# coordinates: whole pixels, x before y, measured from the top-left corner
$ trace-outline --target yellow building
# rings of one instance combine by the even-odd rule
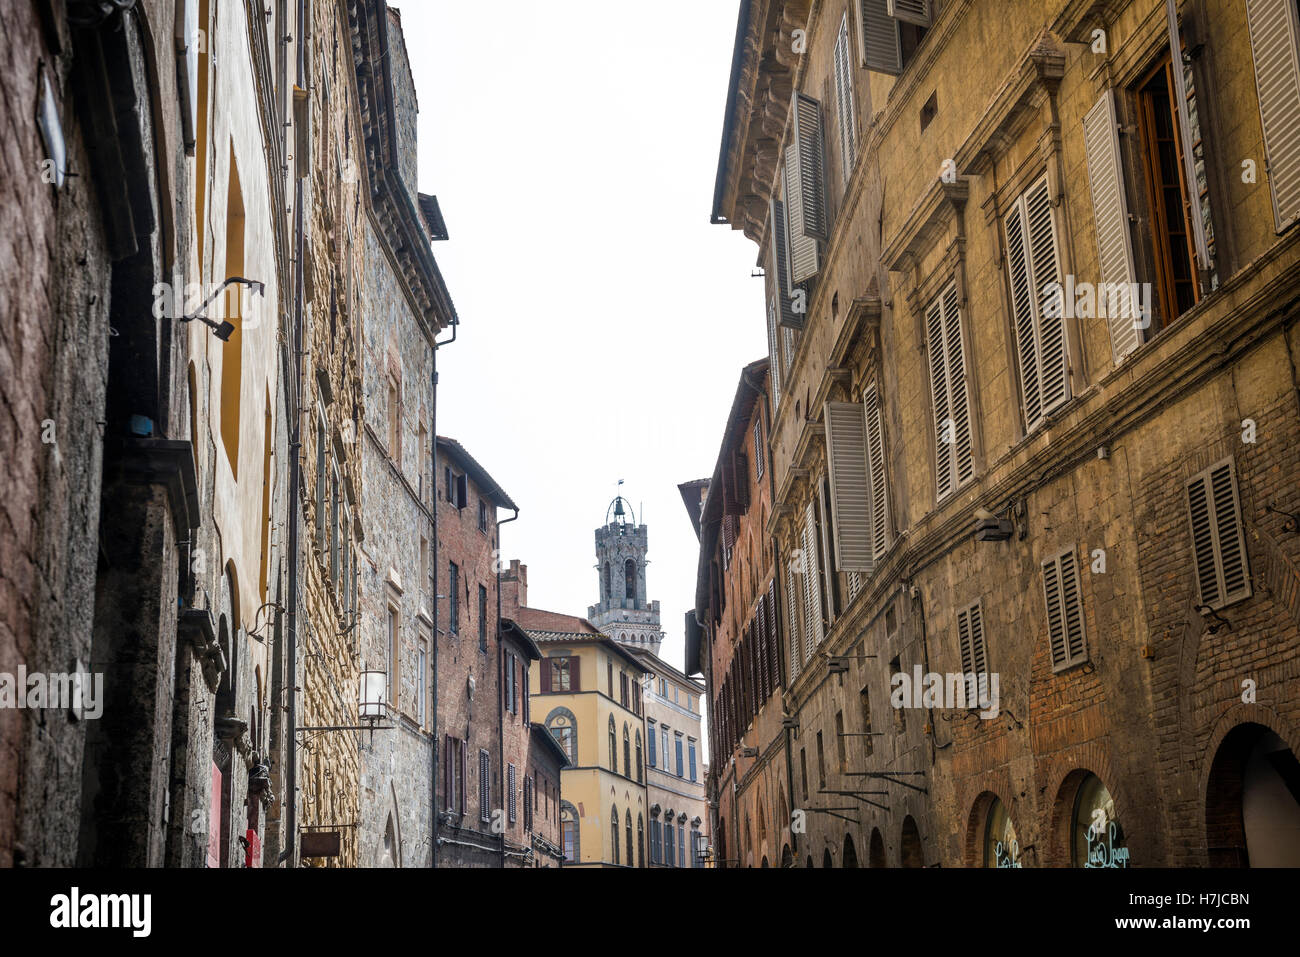
[[[645,784],[643,707],[641,701],[641,677],[647,670],[626,650],[582,618],[523,607],[516,610],[516,622],[536,641],[543,655],[540,668],[529,670],[531,714],[545,725],[564,750],[571,763],[561,773],[560,836],[565,855],[564,867],[642,867],[646,865],[645,840],[649,824]]]

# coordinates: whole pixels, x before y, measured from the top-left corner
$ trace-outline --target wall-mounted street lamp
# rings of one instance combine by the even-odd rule
[[[219,323],[200,314],[204,309],[232,283],[246,285],[263,297],[265,293],[265,286],[263,282],[235,276],[227,278],[198,308],[195,314],[182,316],[178,321],[182,322],[199,321],[211,328],[217,338],[223,341],[228,341],[234,330],[234,325],[226,319]]]
[[[365,671],[360,674],[358,709],[358,720],[365,723],[351,726],[310,726],[296,728],[296,732],[370,731],[372,735],[375,730],[392,730],[396,724],[379,724],[388,714],[388,705],[386,700],[388,677],[385,671]]]

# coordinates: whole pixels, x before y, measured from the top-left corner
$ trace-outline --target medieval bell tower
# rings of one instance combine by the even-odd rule
[[[646,599],[647,525],[637,525],[630,504],[619,495],[608,506],[604,525],[595,530],[596,566],[599,582],[599,603],[588,608],[588,619],[607,636],[630,647],[649,651],[657,656],[664,634],[661,630],[659,602]]]

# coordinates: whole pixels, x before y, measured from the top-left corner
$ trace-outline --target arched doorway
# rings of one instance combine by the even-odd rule
[[[764,855],[761,860],[760,868],[765,869],[769,868],[769,861],[766,855]]]
[[[922,846],[918,828],[912,816],[908,815],[904,820],[902,827],[900,856],[901,860],[901,866],[905,868],[920,868],[924,866]]]
[[[789,868],[793,867],[793,859],[792,852],[789,845],[787,844],[783,846],[780,864],[781,868]]]
[[[1206,843],[1210,867],[1300,867],[1300,804],[1297,787],[1300,777],[1300,763],[1282,738],[1264,725],[1249,722],[1233,728],[1224,738],[1214,756],[1206,788]]]
[[[887,863],[883,838],[878,828],[873,828],[869,844],[868,867],[873,868],[887,868]]]
[[[823,854],[823,858],[822,867],[825,869],[833,868],[834,866],[832,857],[829,848],[825,848]]]
[[[855,845],[851,835],[846,833],[843,844],[842,865],[843,868],[858,868]]]

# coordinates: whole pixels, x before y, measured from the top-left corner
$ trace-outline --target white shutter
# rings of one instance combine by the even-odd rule
[[[1084,661],[1087,657],[1080,582],[1076,555],[1072,549],[1050,559],[1042,564],[1049,636],[1049,647],[1053,671],[1058,671]]]
[[[888,500],[882,424],[876,387],[873,383],[864,393],[864,414],[866,431],[868,472],[871,488],[871,509],[873,552],[874,561],[878,562],[888,546]]]
[[[802,592],[804,599],[804,659],[808,660],[822,640],[822,612],[820,596],[820,583],[813,498],[806,505],[802,533],[803,567]]]
[[[858,0],[861,17],[860,46],[863,65],[874,71],[896,75],[902,72],[901,40],[898,20],[891,16],[888,9],[888,0]]]
[[[925,313],[936,433],[936,477],[937,497],[940,502],[974,474],[973,452],[963,339],[956,287],[954,282],[930,304]]]
[[[1050,310],[1043,306],[1054,297],[1045,291],[1048,286],[1061,283],[1054,224],[1047,181],[1044,176],[1019,198],[1007,218],[1008,264],[1013,304],[1017,351],[1019,355],[1027,430],[1035,428],[1042,418],[1069,398],[1068,365],[1064,312],[1059,298]]]
[[[1119,148],[1118,129],[1113,90],[1107,90],[1083,119],[1084,139],[1099,258],[1099,273],[1102,286],[1119,294],[1106,301],[1114,359],[1117,363],[1142,344],[1141,317],[1134,313],[1138,305],[1130,293],[1136,287],[1136,275],[1130,234],[1126,194]],[[1102,294],[1098,289],[1099,306]]]
[[[887,13],[896,19],[925,27],[931,26],[931,19],[930,0],[887,0]]]
[[[787,588],[788,624],[786,637],[790,658],[790,682],[799,676],[802,657],[799,650],[801,646],[798,607],[798,592],[799,582],[798,571],[792,562],[787,569]]]
[[[833,523],[835,569],[843,571],[860,571],[869,574],[873,571],[874,557],[872,533],[871,501],[866,446],[866,425],[862,407],[857,403],[827,402],[824,408],[831,509]]]
[[[1277,232],[1281,232],[1300,218],[1300,32],[1294,0],[1246,0],[1246,5],[1260,114]]]
[[[769,301],[767,315],[767,333],[770,359],[769,364],[772,386],[772,399],[773,409],[780,404],[781,363],[779,351],[780,345],[777,328],[776,313],[777,307],[774,301]]]
[[[786,148],[783,174],[785,193],[785,228],[784,240],[786,255],[787,275],[791,290],[798,284],[815,275],[819,268],[819,251],[817,239],[805,234],[802,213],[804,206],[798,172],[798,151],[794,144]]]
[[[853,78],[849,45],[848,18],[846,13],[842,18],[834,50],[834,78],[837,102],[842,173],[845,183],[850,178],[856,159],[856,117],[854,105],[852,82]]]
[[[773,262],[772,274],[779,311],[779,325],[800,329],[804,324],[804,315],[794,311],[791,295],[792,289],[790,281],[790,260],[787,245],[788,231],[786,205],[774,197],[769,201],[769,229],[771,237],[771,251]]]
[[[796,167],[798,175],[801,209],[798,215],[801,234],[824,240],[828,238],[824,177],[822,115],[820,101],[796,90],[792,99],[793,117],[793,143],[798,159]]]
[[[1186,486],[1187,491],[1199,604],[1206,605],[1216,609],[1249,596],[1251,592],[1239,499],[1232,460],[1225,460],[1194,477]]]

